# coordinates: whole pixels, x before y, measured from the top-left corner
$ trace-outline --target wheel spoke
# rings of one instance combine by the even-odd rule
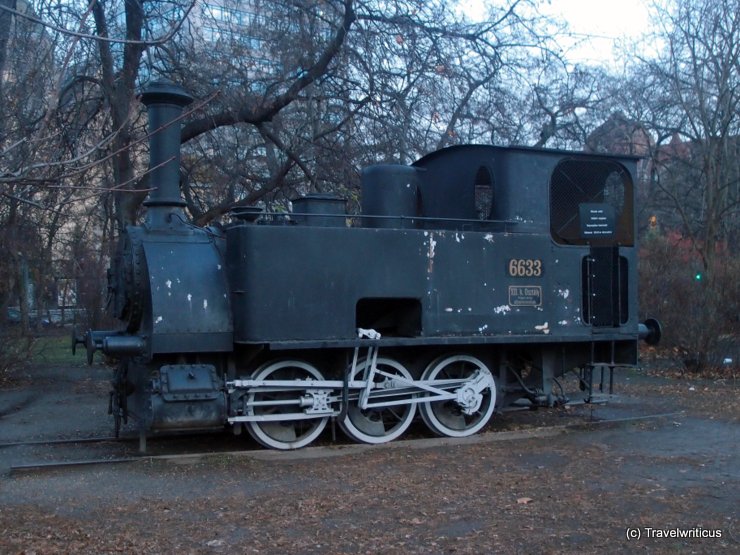
[[[454,430],[464,430],[467,425],[464,415],[455,408],[451,402],[445,402],[445,406],[443,410],[436,410],[435,413],[439,420],[446,428]]]
[[[276,440],[287,443],[294,443],[297,439],[296,430],[292,422],[282,423],[284,422],[264,422],[260,424],[260,426],[263,432]]]
[[[376,411],[363,411],[356,405],[351,405],[348,409],[348,417],[357,429],[363,433],[373,436],[380,437],[386,436],[387,432],[386,427],[384,423]]]

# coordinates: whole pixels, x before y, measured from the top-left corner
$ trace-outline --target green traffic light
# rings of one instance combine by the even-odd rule
[[[698,272],[695,275],[695,280],[697,281],[701,281],[703,276],[702,277],[702,273]]]

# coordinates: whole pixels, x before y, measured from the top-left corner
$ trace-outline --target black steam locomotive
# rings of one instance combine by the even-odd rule
[[[197,228],[186,221],[179,191],[180,115],[191,98],[179,87],[159,81],[142,93],[152,131],[150,167],[153,190],[147,200],[146,224],[126,229],[108,277],[112,306],[123,327],[115,331],[90,331],[74,340],[86,346],[90,362],[96,349],[119,359],[110,404],[116,427],[135,416],[144,448],[147,433],[231,428],[239,434],[243,427],[263,446],[281,449],[301,448],[317,438],[332,417],[353,440],[380,444],[401,436],[419,411],[424,422],[437,435],[460,437],[478,432],[497,409],[517,404],[548,405],[563,401],[557,377],[576,368],[588,398],[597,384],[611,388],[613,368],[637,364],[637,339],[658,342],[661,330],[655,319],[638,324],[636,238],[633,196],[637,160],[632,157],[480,145],[458,146],[434,152],[409,165],[377,165],[363,171],[361,215],[347,214],[344,200],[328,195],[310,195],[294,200],[292,214],[271,214],[251,207],[232,212],[234,222],[224,227]]]

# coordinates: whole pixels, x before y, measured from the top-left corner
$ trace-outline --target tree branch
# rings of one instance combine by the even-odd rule
[[[353,0],[344,0],[345,10],[340,24],[331,41],[323,51],[315,63],[289,86],[287,91],[277,96],[268,103],[257,107],[253,106],[246,106],[237,112],[225,111],[191,122],[184,126],[181,137],[182,142],[186,142],[202,134],[213,130],[219,127],[241,123],[257,124],[269,121],[285,107],[297,99],[302,91],[325,73],[329,65],[341,50],[350,29],[357,17],[353,7]]]

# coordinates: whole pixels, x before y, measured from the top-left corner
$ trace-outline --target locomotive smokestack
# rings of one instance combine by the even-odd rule
[[[182,114],[183,108],[192,102],[193,98],[181,87],[165,80],[152,82],[142,93],[141,100],[147,107],[150,138],[150,147],[149,180],[152,190],[143,204],[148,207],[147,222],[152,227],[161,227],[167,224],[166,216],[186,205],[180,194],[180,146],[181,126],[178,119]]]

